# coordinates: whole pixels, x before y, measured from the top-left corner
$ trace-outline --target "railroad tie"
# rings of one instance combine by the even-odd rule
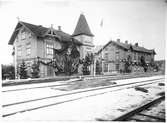
[[[161,121],[166,121],[164,120],[166,119],[155,116],[145,114],[141,113],[138,113],[138,115],[146,116],[154,119],[157,119]]]

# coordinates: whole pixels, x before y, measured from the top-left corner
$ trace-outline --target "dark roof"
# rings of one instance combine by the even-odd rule
[[[90,30],[89,26],[84,15],[82,14],[81,13],[77,24],[77,25],[73,34],[71,35],[75,36],[83,34],[90,36],[94,36]]]
[[[104,48],[105,50],[105,46],[106,47],[111,43],[112,43],[126,50],[132,49],[133,51],[146,53],[153,54],[151,53],[156,54],[154,50],[150,49],[152,50],[148,49],[147,49],[143,47],[137,46],[130,44],[120,42],[116,41],[109,41],[106,45],[102,46],[104,47],[100,49],[97,53],[98,55]]]
[[[13,43],[15,39],[15,38],[17,35],[19,31],[19,29],[22,25],[23,26],[28,29],[34,34],[38,37],[44,37],[46,32],[50,30],[50,28],[47,28],[40,25],[36,25],[20,21],[19,20],[18,24],[17,24],[15,29],[10,39],[8,44],[13,45]],[[64,32],[60,30],[57,30],[53,29],[53,30],[59,38],[60,40],[65,42],[74,41],[74,43],[76,43],[80,45],[82,44],[82,43],[72,37],[71,35]]]
[[[49,28],[44,27],[40,25],[36,25],[24,22],[19,22],[25,26],[29,29],[31,30],[29,31],[32,31],[36,36],[40,37],[44,36],[42,35],[45,34],[48,30]]]

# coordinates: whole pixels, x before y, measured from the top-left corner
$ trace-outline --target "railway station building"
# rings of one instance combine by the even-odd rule
[[[34,61],[42,60],[44,63],[39,65],[40,73],[40,77],[52,77],[57,76],[56,71],[58,71],[57,69],[47,64],[49,62],[55,57],[54,50],[56,50],[59,52],[65,50],[71,52],[74,44],[75,44],[76,48],[79,53],[79,58],[74,60],[74,66],[80,65],[77,68],[76,74],[82,75],[82,64],[78,64],[79,60],[85,58],[86,54],[95,53],[96,59],[99,62],[102,69],[102,73],[106,74],[110,74],[114,72],[120,72],[124,70],[126,59],[130,59],[134,65],[132,67],[132,72],[138,71],[142,71],[138,65],[143,57],[147,64],[154,60],[155,52],[153,49],[147,49],[140,46],[137,42],[133,45],[127,41],[121,42],[119,38],[117,41],[110,41],[105,45],[100,48],[101,49],[94,53],[94,49],[93,38],[94,36],[90,29],[90,28],[84,15],[81,13],[74,31],[71,35],[62,31],[61,26],[58,26],[58,29],[54,29],[52,25],[48,28],[41,25],[37,25],[28,23],[27,22],[19,21],[18,22],[8,43],[9,45],[13,45],[13,60],[15,67],[16,78],[18,78],[18,66],[24,61],[27,66],[29,76],[31,72],[31,67]],[[62,68],[66,65],[62,63],[64,53],[60,54],[56,63]],[[89,66],[90,74],[94,75],[95,65]],[[67,49],[66,45],[70,45]]]
[[[18,22],[8,43],[9,45],[13,45],[13,60],[15,67],[15,73],[17,73],[18,67],[22,62],[23,61],[25,62],[28,68],[28,73],[32,72],[31,71],[31,65],[32,65],[34,61],[38,60],[39,58],[45,62],[47,63],[49,61],[54,58],[53,57],[54,53],[53,49],[57,49],[58,50],[63,49],[66,44],[69,44],[71,47],[75,42],[76,47],[80,54],[80,59],[84,58],[87,53],[89,53],[93,52],[94,45],[93,44],[93,36],[94,36],[90,30],[89,26],[84,15],[82,14],[81,13],[77,24],[73,34],[71,35],[62,31],[61,26],[58,26],[58,29],[54,29],[52,25],[50,28],[44,27],[42,25],[38,25],[27,23],[28,22],[18,21]],[[51,77],[56,76],[55,73],[56,69],[48,65],[40,64],[40,77]],[[77,71],[81,74],[82,71],[81,68]],[[16,74],[16,78],[18,78],[18,74]],[[68,50],[70,50],[70,46]]]

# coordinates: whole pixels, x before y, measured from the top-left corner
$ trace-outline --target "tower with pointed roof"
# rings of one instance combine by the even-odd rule
[[[93,38],[94,36],[91,31],[84,15],[85,14],[80,14],[80,16],[75,29],[73,35],[72,33],[73,38],[77,39],[78,40],[83,44],[80,48],[80,52],[81,58],[83,58],[89,53],[93,52],[94,45],[93,44]]]

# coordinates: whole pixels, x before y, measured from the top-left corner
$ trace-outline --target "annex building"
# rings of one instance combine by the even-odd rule
[[[62,31],[61,27],[59,25],[58,29],[55,29],[51,26],[50,28],[44,27],[41,25],[36,25],[25,22],[19,21],[18,22],[8,43],[9,45],[13,45],[13,54],[15,69],[15,73],[17,73],[18,67],[22,62],[23,61],[25,62],[28,68],[28,72],[30,75],[31,69],[31,65],[32,65],[34,61],[40,60],[44,62],[42,63],[47,63],[45,64],[40,64],[40,77],[51,77],[56,76],[55,72],[58,70],[48,65],[46,65],[54,56],[54,49],[58,52],[62,52],[60,53],[59,53],[59,57],[57,60],[57,65],[60,69],[64,67],[65,65],[61,56],[65,56],[64,51],[68,52],[72,52],[73,47],[75,43],[75,45],[79,53],[79,57],[80,59],[84,58],[87,53],[91,53],[92,52],[94,47],[93,42],[93,36],[92,32],[91,32],[85,17],[82,13],[80,16],[77,24],[73,34],[71,35],[66,33]],[[81,74],[82,74],[82,72],[81,67],[80,69],[75,72]],[[78,59],[73,59],[74,63],[78,63]],[[19,78],[18,74],[16,74],[16,78]]]
[[[110,41],[105,45],[98,51],[96,53],[97,60],[99,63],[102,70],[101,70],[103,74],[109,74],[115,72],[113,73],[123,72],[125,68],[125,62],[128,61],[129,61],[131,65],[130,68],[132,72],[137,72],[135,71],[142,72],[143,72],[143,68],[141,66],[140,68],[141,59],[143,59],[146,63],[148,66],[153,60],[154,62],[154,57],[156,53],[155,53],[154,49],[147,49],[143,47],[139,46],[138,42],[133,45],[129,43],[127,42],[129,41],[121,42],[120,39],[117,39],[117,41]]]

